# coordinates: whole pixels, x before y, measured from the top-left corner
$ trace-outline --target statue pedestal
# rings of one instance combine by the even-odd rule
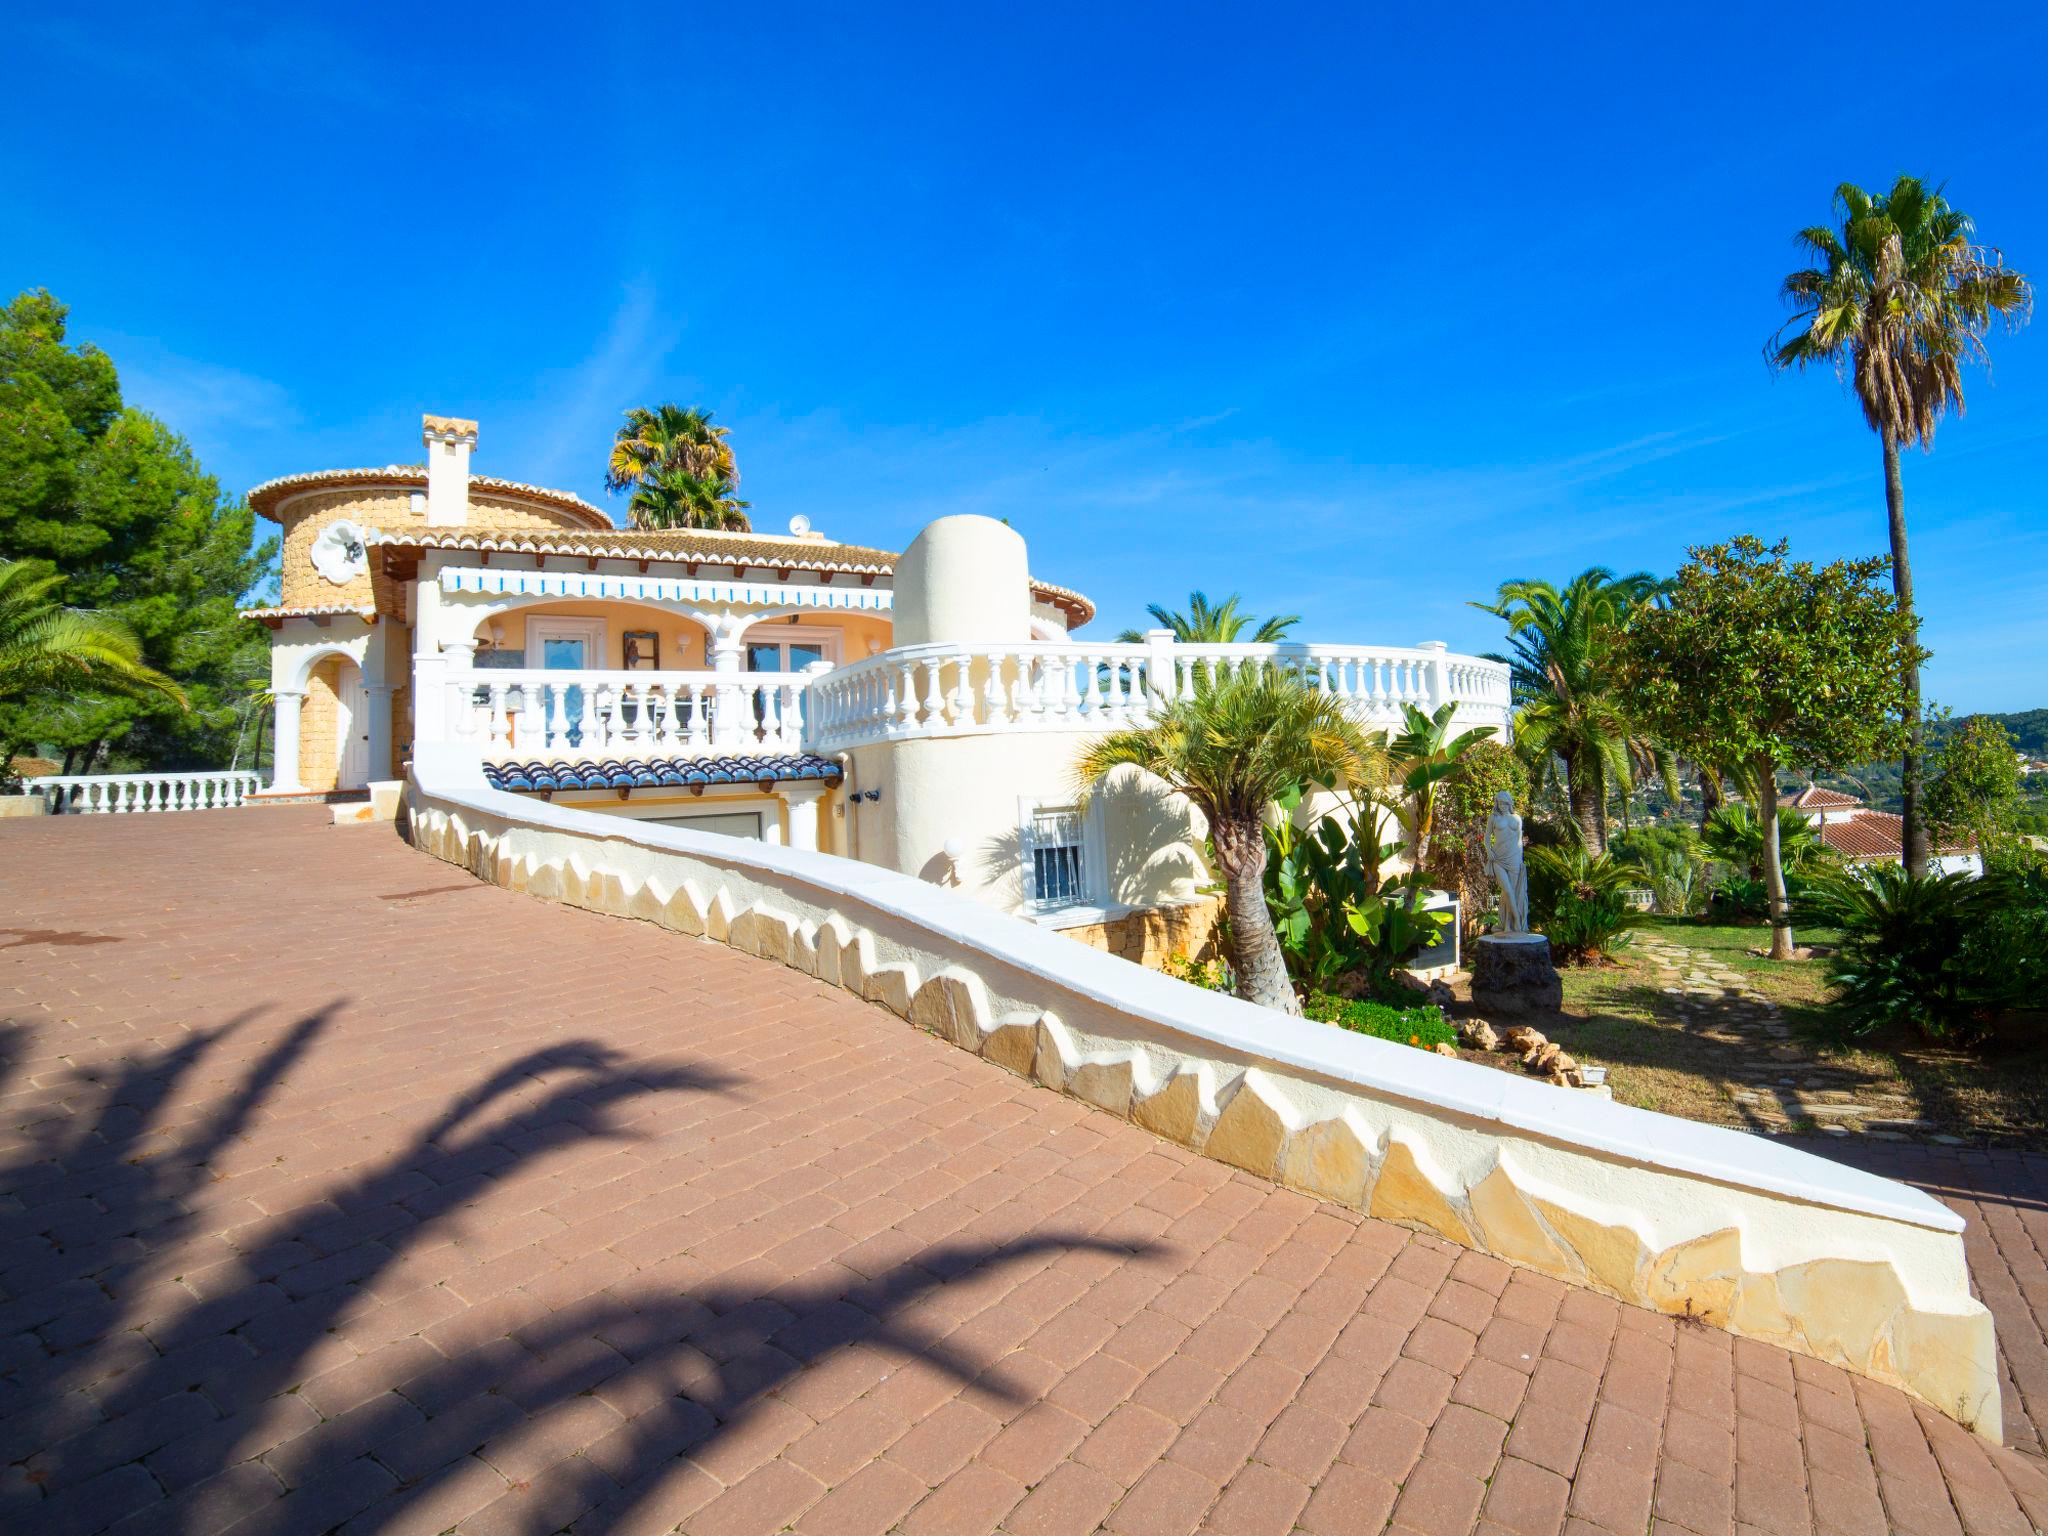
[[[1472,948],[1471,998],[1474,1009],[1487,1016],[1515,1016],[1559,1009],[1562,1002],[1562,982],[1552,962],[1547,936],[1535,934],[1482,935]]]

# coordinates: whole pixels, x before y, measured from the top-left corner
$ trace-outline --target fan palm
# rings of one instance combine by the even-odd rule
[[[1900,462],[1900,448],[1915,445],[1931,451],[1936,426],[1947,410],[1964,411],[1963,365],[1988,360],[1985,339],[1995,321],[2015,329],[2031,314],[2032,288],[2026,275],[2006,267],[1999,252],[1974,243],[1974,222],[1917,178],[1902,175],[1887,192],[1875,196],[1848,182],[1835,190],[1835,225],[1805,228],[1795,239],[1814,263],[1785,277],[1781,297],[1795,312],[1766,347],[1767,358],[1780,370],[1826,363],[1851,382],[1868,424],[1881,440],[1894,584],[1901,611],[1912,616],[1913,599]],[[1929,842],[1923,803],[1918,660],[1908,662],[1908,740],[1902,763],[1905,867],[1916,876],[1926,872]]]
[[[686,528],[745,531],[751,527],[746,508],[751,504],[732,495],[734,482],[721,476],[699,476],[680,469],[664,468],[653,471],[635,486],[627,508],[632,526],[645,529]]]
[[[183,706],[187,700],[177,684],[143,662],[141,644],[124,622],[104,613],[60,606],[55,595],[62,578],[45,564],[0,559],[0,703],[16,703],[39,695],[68,692],[161,693]],[[5,759],[12,759],[15,743],[0,743]]]
[[[1219,605],[1211,603],[1203,591],[1191,592],[1188,612],[1182,615],[1159,604],[1148,605],[1147,611],[1158,626],[1172,630],[1177,642],[1184,644],[1225,644],[1239,642],[1252,618],[1239,611],[1240,597],[1234,593]],[[1301,621],[1300,616],[1290,615],[1266,618],[1249,637],[1251,643],[1274,643]],[[1118,643],[1138,643],[1144,640],[1144,632],[1128,628],[1119,634]]]
[[[1076,772],[1085,784],[1095,784],[1116,767],[1130,764],[1153,774],[1190,800],[1206,819],[1221,874],[1235,951],[1236,992],[1249,1001],[1298,1017],[1302,1010],[1289,982],[1284,956],[1264,895],[1263,876],[1268,854],[1263,822],[1272,806],[1291,786],[1363,781],[1376,754],[1338,700],[1275,668],[1255,667],[1197,688],[1195,695],[1172,704],[1149,726],[1112,733],[1095,740],[1082,753]]]
[[[1511,654],[1497,659],[1508,662],[1515,710],[1514,744],[1535,765],[1540,783],[1554,762],[1563,766],[1567,803],[1586,847],[1598,855],[1606,851],[1607,801],[1610,785],[1627,792],[1640,768],[1660,771],[1674,800],[1678,798],[1675,758],[1636,726],[1621,694],[1613,663],[1615,645],[1635,608],[1659,595],[1663,583],[1642,572],[1618,577],[1605,567],[1590,567],[1560,589],[1546,581],[1514,580],[1501,584],[1494,602],[1470,605],[1508,620]]]
[[[745,512],[749,504],[735,495],[740,476],[728,438],[729,429],[715,424],[708,410],[665,403],[653,408],[637,407],[630,410],[615,436],[605,478],[609,491],[632,491],[627,513],[635,526],[650,528],[708,528],[746,530],[750,524]]]

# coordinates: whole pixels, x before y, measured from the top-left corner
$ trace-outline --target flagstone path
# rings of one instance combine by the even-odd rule
[[[1962,1145],[1962,1138],[1939,1133],[1936,1123],[1917,1116],[1915,1100],[1908,1094],[1874,1090],[1862,1073],[1818,1063],[1795,1042],[1778,1006],[1755,988],[1744,974],[1707,953],[1646,931],[1637,939],[1633,949],[1652,963],[1655,984],[1674,999],[1679,1020],[1690,1034],[1745,1050],[1748,1061],[1729,1073],[1733,1100],[1762,1129],[1810,1128],[1828,1136],[1902,1140],[1919,1137],[1941,1144]]]
[[[2019,1536],[2048,1524],[2048,1462],[1979,1438],[1903,1394],[1782,1351],[1634,1308],[1260,1182],[1018,1078],[792,971],[717,946],[495,890],[401,845],[386,828],[333,828],[320,809],[0,822],[0,1531],[28,1536],[431,1536],[846,1533],[1170,1536],[1371,1533],[1924,1533]],[[2048,1302],[2042,1170],[1988,1155],[1961,1167],[1978,1282],[2015,1349],[2008,1401],[2015,1445],[2040,1450],[2028,1409]]]

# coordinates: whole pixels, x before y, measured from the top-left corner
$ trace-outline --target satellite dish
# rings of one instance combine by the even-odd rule
[[[801,537],[810,533],[812,526],[810,519],[806,516],[799,514],[791,518],[788,525],[790,534]]]

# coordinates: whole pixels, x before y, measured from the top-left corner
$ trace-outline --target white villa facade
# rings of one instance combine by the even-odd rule
[[[1208,671],[1276,661],[1339,693],[1372,726],[1398,721],[1401,704],[1456,702],[1458,729],[1507,723],[1506,669],[1429,643],[1411,648],[1352,644],[1180,645],[1163,629],[1135,645],[1079,638],[1095,609],[1085,596],[1032,575],[1021,537],[987,517],[944,517],[901,553],[830,540],[798,520],[789,534],[617,530],[601,510],[569,493],[471,473],[476,423],[428,415],[422,424],[426,464],[294,474],[255,488],[251,505],[284,529],[280,604],[250,612],[271,629],[276,725],[274,796],[346,791],[401,777],[417,744],[446,742],[473,750],[492,786],[616,815],[824,851],[921,877],[1059,927],[1098,924],[1193,904],[1207,877],[1189,808],[1133,773],[1084,798],[1072,775],[1077,746],[1090,735],[1141,721]]]

